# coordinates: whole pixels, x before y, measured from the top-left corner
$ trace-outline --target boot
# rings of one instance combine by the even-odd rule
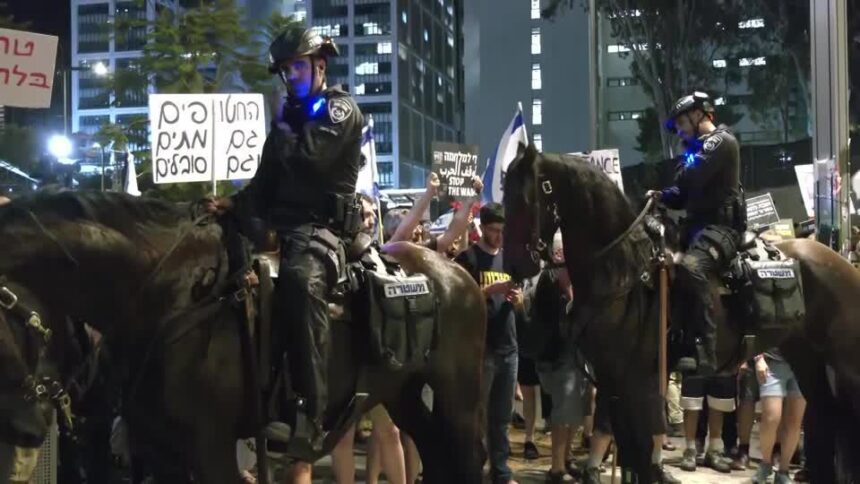
[[[294,427],[282,422],[270,422],[264,430],[264,436],[268,439],[285,445],[284,454],[300,461],[307,462],[315,462],[321,455],[325,435],[320,424],[308,415],[307,401],[302,398],[297,398],[295,403],[296,415],[296,423]]]

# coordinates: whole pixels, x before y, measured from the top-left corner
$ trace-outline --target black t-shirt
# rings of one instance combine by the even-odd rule
[[[505,294],[497,294],[487,298],[487,328],[486,339],[487,351],[499,354],[508,354],[517,350],[516,326],[516,318],[514,308],[505,298]],[[468,249],[461,253],[456,259],[473,277],[482,289],[496,282],[511,280],[510,275],[504,272],[503,263],[503,254],[501,250],[495,255],[490,254],[481,249],[478,245],[473,245]]]

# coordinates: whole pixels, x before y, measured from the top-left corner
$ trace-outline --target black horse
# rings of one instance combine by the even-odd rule
[[[44,308],[44,324],[54,330],[51,342],[59,351],[65,344],[60,317],[84,320],[101,332],[111,348],[111,369],[122,380],[123,416],[128,423],[131,449],[154,469],[158,482],[233,483],[238,473],[235,456],[235,440],[252,436],[257,427],[250,396],[255,390],[244,375],[239,332],[242,313],[221,292],[229,271],[222,227],[211,221],[192,220],[188,210],[162,202],[114,194],[68,192],[20,199],[0,208],[0,273],[22,290],[22,300]],[[426,274],[437,290],[440,327],[437,347],[425,367],[397,371],[374,368],[361,362],[361,320],[334,332],[333,347],[354,356],[335,370],[333,401],[347,401],[355,392],[359,369],[365,369],[362,388],[370,390],[362,409],[384,403],[397,425],[414,438],[424,463],[427,483],[479,482],[481,477],[478,416],[480,375],[485,328],[485,309],[479,288],[465,271],[432,252],[410,244],[396,244],[385,249],[409,272]],[[420,396],[425,383],[434,391],[432,411],[425,406]],[[64,365],[57,361],[66,378],[73,369]],[[9,416],[0,414],[0,429]],[[336,431],[327,442],[337,442]]]
[[[644,415],[663,405],[657,396],[657,295],[641,277],[648,269],[653,244],[624,195],[604,173],[580,156],[538,154],[532,147],[522,148],[507,171],[504,187],[506,216],[505,242],[506,264],[513,275],[524,278],[538,272],[539,255],[558,227],[563,231],[565,259],[576,295],[570,317],[581,332],[578,343],[595,368],[599,391],[611,399],[612,422],[623,460],[639,477],[641,482],[650,482],[648,467],[651,445],[650,435],[658,430]],[[860,304],[860,273],[834,251],[814,241],[800,238],[777,245],[784,253],[800,261],[807,312],[804,324],[790,331],[779,347],[795,372],[808,401],[806,439],[808,465],[814,483],[855,482],[860,478],[860,443],[855,434],[860,425]],[[737,328],[726,323],[726,310],[717,303],[719,355],[727,368],[734,364],[741,338]]]

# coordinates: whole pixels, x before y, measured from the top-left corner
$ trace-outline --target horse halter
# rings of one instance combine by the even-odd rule
[[[44,374],[45,361],[47,350],[52,334],[51,329],[45,327],[39,314],[20,301],[19,297],[6,284],[6,278],[0,275],[0,311],[9,316],[5,319],[11,324],[16,323],[22,325],[25,331],[32,331],[36,333],[39,341],[37,358],[35,368],[27,375],[21,388],[24,400],[30,402],[47,400],[53,402],[64,419],[68,430],[72,431],[71,399],[65,388],[59,380]],[[23,355],[23,345],[16,343]]]

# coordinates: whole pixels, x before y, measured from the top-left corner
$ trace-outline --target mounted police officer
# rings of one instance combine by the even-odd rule
[[[278,36],[270,46],[270,72],[278,75],[287,88],[288,95],[282,110],[274,116],[271,130],[264,144],[260,165],[254,177],[242,191],[232,197],[214,200],[206,207],[211,211],[236,210],[244,214],[255,214],[266,220],[277,231],[282,241],[278,288],[278,340],[286,345],[276,347],[278,359],[286,346],[287,362],[295,397],[287,401],[288,414],[295,412],[295,425],[271,422],[265,432],[270,440],[289,441],[290,447],[311,456],[321,448],[323,417],[328,405],[328,365],[330,336],[327,298],[342,273],[344,262],[343,239],[352,237],[361,228],[361,205],[354,192],[361,159],[360,151],[362,116],[354,100],[338,87],[326,87],[327,58],[339,55],[338,48],[331,39],[308,30],[291,29]]]
[[[682,138],[686,151],[675,180],[675,185],[660,191],[649,191],[648,195],[660,200],[670,208],[686,210],[687,217],[683,242],[685,251],[679,269],[679,278],[682,287],[688,288],[694,295],[695,314],[691,329],[696,337],[699,375],[708,375],[716,370],[715,340],[716,332],[709,279],[718,275],[734,257],[740,236],[746,228],[746,211],[740,179],[740,157],[738,141],[725,125],[714,125],[714,107],[708,95],[700,91],[680,98],[674,105],[666,123],[666,129]]]

